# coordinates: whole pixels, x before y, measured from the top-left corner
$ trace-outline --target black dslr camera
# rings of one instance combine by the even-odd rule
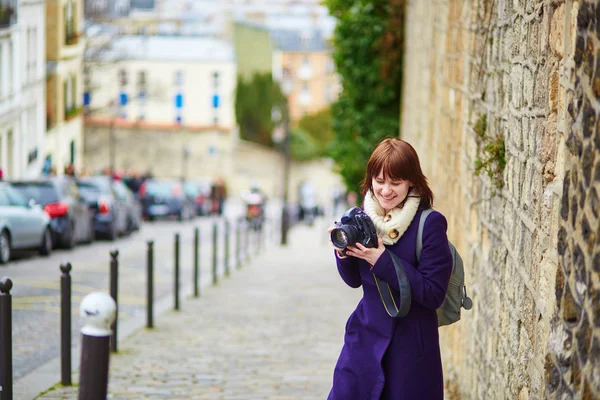
[[[352,207],[344,213],[340,222],[335,222],[336,227],[331,232],[331,240],[335,247],[343,249],[342,252],[345,256],[347,246],[353,245],[357,242],[368,248],[376,248],[378,244],[378,240],[375,227],[370,217],[359,207]]]

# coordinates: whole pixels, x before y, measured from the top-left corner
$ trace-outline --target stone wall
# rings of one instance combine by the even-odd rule
[[[402,107],[401,136],[416,147],[437,199],[434,205],[448,217],[450,238],[460,251],[465,262],[467,287],[474,300],[473,310],[463,312],[463,319],[453,326],[440,328],[448,398],[486,399],[491,398],[598,398],[600,394],[600,278],[599,231],[600,136],[598,122],[600,86],[599,54],[600,8],[598,1],[526,0],[409,0],[407,8],[405,70]]]
[[[180,131],[147,127],[137,128],[130,124],[126,126],[115,126],[115,168],[125,171],[136,170],[143,173],[150,172],[156,177],[173,178],[184,176],[190,179],[209,179],[220,177],[224,179],[232,196],[238,196],[254,182],[258,182],[261,188],[272,198],[281,198],[283,193],[283,167],[284,159],[281,152],[239,139],[236,132],[216,129],[209,129],[198,131]],[[289,188],[289,201],[296,201],[297,188],[302,181],[313,181],[318,191],[320,205],[329,206],[331,187],[342,185],[339,176],[333,172],[331,163],[326,160],[319,160],[310,162],[291,162]],[[110,165],[109,147],[110,127],[105,124],[96,124],[88,122],[85,126],[84,145],[84,166],[91,174],[101,171]],[[189,154],[185,162],[184,153],[186,149]]]

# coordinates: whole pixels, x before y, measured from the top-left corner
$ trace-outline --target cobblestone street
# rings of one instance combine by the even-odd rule
[[[180,311],[168,311],[156,317],[154,330],[140,329],[120,343],[118,353],[110,356],[109,399],[325,399],[330,388],[333,368],[341,347],[345,320],[360,298],[360,292],[346,287],[339,278],[330,249],[321,231],[325,228],[321,223],[312,228],[298,226],[291,231],[288,248],[272,246],[239,270],[232,271],[231,277],[220,281],[216,287],[206,288],[199,299],[184,299]],[[37,399],[77,399],[77,387],[53,387]],[[79,376],[76,371],[72,377],[76,383]]]

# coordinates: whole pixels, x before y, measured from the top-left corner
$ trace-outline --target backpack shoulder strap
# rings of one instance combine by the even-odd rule
[[[422,250],[422,245],[423,247],[422,241],[423,231],[425,222],[429,214],[430,214],[434,211],[432,208],[428,208],[430,209],[423,210],[421,214],[417,233],[416,249],[416,253],[417,261],[419,261]]]

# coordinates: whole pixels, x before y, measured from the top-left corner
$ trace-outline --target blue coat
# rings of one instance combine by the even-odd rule
[[[408,228],[397,243],[386,247],[401,258],[411,286],[412,303],[408,314],[401,318],[391,318],[386,312],[376,286],[373,273],[384,280],[393,288],[394,298],[398,299],[398,282],[391,256],[385,251],[371,270],[366,261],[352,257],[341,259],[336,257],[339,273],[346,284],[354,288],[363,287],[363,296],[346,323],[344,344],[334,371],[333,384],[328,400],[408,400],[419,399],[430,400],[443,399],[443,379],[436,310],[444,300],[452,268],[452,257],[448,246],[446,233],[447,223],[443,215],[435,211],[427,217],[423,232],[423,246],[420,262],[416,260],[416,236],[421,210],[419,210]]]

